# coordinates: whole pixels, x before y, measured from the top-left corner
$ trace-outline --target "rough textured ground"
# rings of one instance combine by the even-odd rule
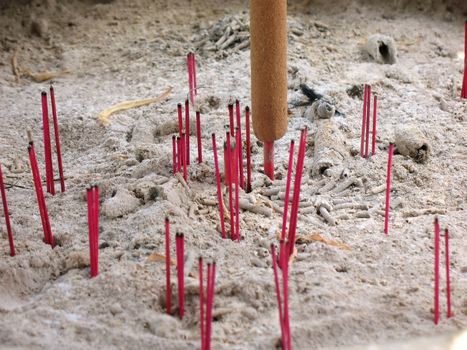
[[[47,1],[0,1],[0,121],[0,155],[6,183],[16,185],[7,190],[18,256],[9,257],[3,215],[0,220],[0,348],[128,348],[191,349],[199,346],[197,279],[187,275],[187,314],[183,322],[164,314],[165,275],[163,263],[147,260],[152,253],[164,253],[163,217],[170,214],[174,229],[186,234],[187,270],[196,276],[198,254],[218,262],[213,339],[215,349],[272,349],[277,343],[280,334],[268,248],[282,222],[278,212],[266,217],[246,211],[241,213],[242,242],[237,243],[219,238],[217,208],[205,204],[215,197],[211,133],[221,135],[228,121],[226,105],[231,97],[241,99],[243,107],[250,103],[249,76],[249,49],[197,52],[205,165],[190,166],[189,192],[171,175],[171,136],[176,130],[176,104],[185,100],[188,85],[184,60],[188,50],[200,48],[198,40],[225,17],[247,18],[247,1],[198,1]],[[290,270],[290,309],[294,348],[303,349],[351,346],[457,332],[467,327],[466,185],[467,103],[459,99],[463,68],[463,17],[457,7],[420,2],[410,6],[400,1],[372,7],[367,3],[332,2],[325,5],[298,1],[290,3],[289,63],[290,102],[301,96],[297,86],[304,82],[328,96],[345,115],[332,119],[340,135],[335,140],[346,152],[340,165],[322,174],[311,175],[320,123],[310,120],[307,107],[290,108],[289,132],[277,145],[276,174],[285,176],[288,144],[306,124],[310,131],[301,198],[305,205],[314,206],[318,200],[366,203],[368,218],[358,218],[358,210],[332,211],[339,224],[330,227],[314,210],[300,215],[298,235],[316,234],[348,245],[349,251],[319,242],[298,245],[299,255]],[[42,242],[42,232],[27,155],[26,127],[33,129],[41,171],[44,176],[41,128],[40,91],[48,88],[48,83],[36,83],[26,76],[17,83],[11,69],[11,58],[18,47],[18,65],[33,72],[70,70],[70,74],[54,79],[68,192],[47,198],[53,231],[60,246],[53,250]],[[385,183],[388,144],[402,125],[417,126],[431,145],[430,159],[423,165],[401,155],[394,156],[392,210],[389,237],[383,234],[384,191],[373,195],[372,190]],[[454,318],[445,320],[444,266],[441,283],[442,322],[436,327],[432,323],[433,283],[433,220],[436,213],[451,233],[451,270]],[[369,82],[380,99],[377,155],[366,162],[358,156],[362,100],[349,95],[347,89]],[[89,267],[85,187],[92,183],[100,184],[103,211],[100,228],[100,276],[90,280]],[[387,34],[395,39],[399,57],[395,65],[376,64],[361,49],[369,35],[377,33]],[[104,127],[95,118],[104,109],[120,101],[157,96],[170,86],[174,90],[167,101],[113,115],[110,126]],[[261,144],[253,143],[255,190],[247,198],[261,206],[280,205],[280,201],[263,195],[266,188],[284,188],[282,181],[271,186],[261,174]],[[344,193],[320,190],[321,186],[332,181],[343,183],[342,172],[362,181]]]

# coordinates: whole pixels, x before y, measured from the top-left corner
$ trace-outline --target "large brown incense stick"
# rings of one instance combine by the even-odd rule
[[[59,172],[61,188],[61,193],[65,192],[65,187],[64,174],[62,160],[61,145],[59,133],[58,119],[57,115],[55,99],[54,90],[53,86],[50,86],[50,95],[52,111],[54,130],[55,142],[56,146],[57,158]]]
[[[287,0],[268,1],[260,0],[250,0],[250,27],[251,49],[251,80],[253,123],[253,127],[256,135],[264,144],[264,170],[266,175],[274,179],[274,141],[281,138],[287,130],[288,121],[287,102]]]
[[[6,195],[5,189],[1,164],[0,165],[0,187],[1,197],[5,219],[6,226],[10,249],[10,256],[15,256],[15,249],[12,232],[10,221],[9,213]]]
[[[52,162],[52,155],[50,135],[50,131],[48,114],[47,97],[46,92],[42,92],[41,96],[42,100],[42,114],[44,142],[45,170],[46,168],[46,184],[47,192],[53,195],[55,194],[54,183],[53,167]]]

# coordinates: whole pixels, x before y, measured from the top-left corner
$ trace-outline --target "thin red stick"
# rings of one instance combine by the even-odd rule
[[[246,128],[246,145],[247,167],[247,181],[246,192],[249,193],[252,191],[251,184],[251,153],[250,132],[250,110],[248,106],[245,108]]]
[[[465,52],[464,55],[464,74],[462,87],[461,94],[461,98],[467,98],[467,19],[465,22],[465,26],[464,31],[465,29],[464,40],[465,40],[464,47]]]
[[[198,158],[198,163],[202,163],[202,145],[201,132],[201,128],[200,111],[196,111],[196,122],[197,136],[197,140]]]
[[[291,178],[293,165],[294,145],[294,140],[291,140],[289,152],[288,171],[287,173],[286,186],[284,202],[284,208],[282,226],[281,236],[281,240],[285,239],[287,224],[289,201],[290,192]]]
[[[232,136],[233,137],[235,136],[234,131],[234,119],[233,104],[229,103],[228,105],[229,119],[230,129],[230,133]]]
[[[212,267],[211,263],[207,263],[207,269],[206,290],[206,319],[204,335],[204,343],[205,345],[204,349],[209,349],[208,343],[209,331],[209,305],[211,298],[210,294],[211,290],[210,285],[211,287],[212,277]]]
[[[192,73],[193,79],[194,95],[197,96],[197,85],[196,68],[196,60],[195,53],[192,53],[191,60],[192,58]],[[195,101],[193,103],[195,106]]]
[[[237,99],[235,103],[236,105],[236,115],[237,127],[238,131],[236,132],[240,135],[237,136],[237,148],[238,158],[240,182],[240,188],[245,189],[244,179],[243,166],[243,143],[241,129],[241,118],[240,103],[238,99]]]
[[[187,180],[187,168],[186,149],[186,135],[187,134],[183,133],[181,139],[181,149],[182,157],[181,155],[183,167],[183,177],[186,182]]]
[[[389,144],[388,157],[387,173],[387,177],[386,186],[387,184],[386,191],[385,212],[385,216],[384,231],[387,236],[388,232],[389,221],[390,199],[391,177],[392,161],[394,150],[394,145],[395,144],[391,143]]]
[[[57,115],[55,99],[53,86],[50,86],[50,95],[52,111],[53,118],[54,132],[56,148],[59,173],[60,178],[61,190],[62,193],[65,192],[65,186],[63,166],[62,162],[61,145],[59,133],[58,119]]]
[[[366,117],[367,113],[366,111],[367,107],[368,89],[368,85],[365,84],[364,87],[363,107],[362,125],[361,134],[360,156],[364,158],[365,135],[366,125]]]
[[[179,314],[180,318],[182,319],[184,315],[184,235],[179,233],[176,236],[176,240],[178,244],[176,245],[177,263],[178,287]]]
[[[452,317],[451,300],[450,276],[450,266],[449,245],[449,232],[447,228],[445,230],[445,251],[446,273],[446,283],[447,305],[447,316],[448,318]]]
[[[287,345],[286,349],[291,350],[291,345],[290,322],[289,318],[288,295],[288,263],[285,253],[283,257],[284,261],[282,263],[282,269],[283,291],[283,296],[284,302],[283,300],[284,310],[284,326],[285,334]],[[291,242],[286,242],[285,249],[290,245],[292,245]]]
[[[233,174],[232,172],[233,162],[231,162],[232,157],[230,137],[230,133],[228,131],[226,134],[226,154],[227,164],[224,165],[226,169],[230,180],[228,184],[229,192],[229,201],[230,223],[230,236],[233,241],[235,238],[234,216],[233,197],[232,189],[233,183]]]
[[[235,171],[235,202],[236,224],[236,230],[235,236],[236,240],[240,241],[240,223],[239,216],[240,212],[239,207],[239,186],[240,182],[239,175],[239,171]],[[240,141],[241,134],[239,128],[236,128],[236,133],[237,141],[235,147],[235,153],[238,159],[239,155],[239,152],[241,152],[239,145],[241,144]]]
[[[200,324],[201,346],[201,350],[205,350],[205,334],[204,329],[205,331],[204,320],[204,309],[203,280],[203,260],[201,256],[199,259],[199,281],[200,303]]]
[[[275,248],[274,244],[271,244],[271,253],[273,269],[276,294],[277,303],[278,307],[279,317],[281,332],[281,337],[282,349],[286,349],[287,343],[286,341],[286,337],[284,327],[284,321],[282,309],[281,294],[278,275],[277,263],[276,258],[277,260]]]
[[[183,119],[182,115],[183,113],[182,109],[182,105],[183,104],[179,103],[177,105],[178,119],[179,135],[180,139],[182,137],[183,129]]]
[[[95,185],[93,188],[93,213],[94,217],[93,222],[94,227],[93,232],[94,247],[93,258],[93,266],[94,264],[93,270],[90,277],[96,277],[99,273],[98,253],[99,251],[98,245],[99,241],[99,188]]]
[[[190,166],[190,113],[189,102],[187,99],[185,102],[185,143],[186,149],[185,156],[186,164]]]
[[[176,137],[174,134],[172,137],[172,147],[173,157],[172,162],[173,160],[173,168],[172,166],[173,174],[175,175],[177,171],[177,150]]]
[[[214,157],[215,169],[216,183],[217,187],[217,191],[218,207],[220,216],[221,230],[222,238],[225,239],[226,237],[224,221],[224,209],[222,196],[220,178],[220,174],[218,160],[217,148],[215,135],[213,132],[212,137],[212,141]]]
[[[171,314],[171,303],[172,297],[171,286],[171,282],[170,259],[170,224],[169,219],[167,216],[165,219],[165,240],[166,272],[166,310],[167,314]]]
[[[369,137],[370,127],[370,117],[371,111],[370,113],[371,107],[371,86],[368,87],[367,107],[367,113],[366,128],[365,147],[365,158],[368,159],[369,157],[369,145],[370,141]]]
[[[264,173],[272,180],[274,180],[274,142],[264,142],[263,146],[264,164]]]
[[[298,213],[300,196],[300,189],[301,185],[305,154],[306,150],[307,127],[301,133],[296,170],[295,172],[294,189],[290,219],[288,239],[289,245],[289,252],[288,256],[292,255],[294,250],[296,233],[296,229],[298,217]]]
[[[187,54],[187,69],[188,73],[189,91],[190,100],[192,104],[193,106],[194,104],[194,90],[193,73],[193,69],[192,54],[191,52]]]
[[[182,163],[182,156],[183,152],[181,151],[182,149],[181,141],[181,137],[177,137],[177,159],[178,157],[177,166],[177,172],[179,172],[181,171]]]
[[[206,332],[206,350],[211,350],[212,324],[212,312],[214,304],[215,286],[216,263],[214,261],[211,266],[211,272],[208,285],[208,303],[206,313],[206,325],[207,323]],[[209,273],[209,264],[208,266],[208,275]]]
[[[28,147],[29,155],[36,193],[39,208],[40,212],[44,235],[44,240],[46,244],[50,244],[54,249],[55,243],[51,228],[50,222],[47,209],[43,191],[42,186],[38,165],[33,143],[31,142]]]
[[[439,268],[440,246],[440,231],[438,218],[435,218],[434,227],[435,234],[434,241],[434,322],[436,326],[439,321]]]
[[[377,95],[374,95],[373,102],[373,119],[372,138],[372,155],[373,157],[376,153],[376,140],[377,120]]]
[[[52,162],[52,156],[50,135],[50,131],[48,114],[47,97],[46,92],[42,92],[41,96],[42,100],[43,131],[44,139],[44,152],[45,160],[46,178],[46,182],[47,192],[53,195],[55,194],[54,183],[53,167]]]
[[[87,201],[88,223],[88,236],[89,242],[90,264],[90,275],[92,278],[94,267],[94,260],[93,256],[94,252],[94,226],[93,222],[94,218],[93,199],[93,190],[90,186],[87,190]]]
[[[12,257],[16,255],[11,226],[8,207],[5,188],[3,178],[2,168],[0,163],[0,189],[3,208],[8,237],[10,250],[10,256],[13,256]]]

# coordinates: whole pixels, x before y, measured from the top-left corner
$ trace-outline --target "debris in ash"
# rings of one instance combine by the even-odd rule
[[[397,60],[397,52],[394,40],[390,37],[385,35],[379,34],[374,34],[368,38],[367,42],[364,48],[365,50],[376,62],[384,64],[395,64]]]
[[[330,98],[327,97],[316,92],[316,91],[305,84],[300,84],[300,88],[302,92],[308,99],[308,101],[303,101],[296,104],[295,107],[302,106],[311,105],[310,114],[311,112],[310,118],[315,119],[330,119],[335,115],[344,116],[344,114],[337,110]]]
[[[346,90],[347,95],[350,97],[354,98],[363,99],[363,85],[352,85],[351,87]]]

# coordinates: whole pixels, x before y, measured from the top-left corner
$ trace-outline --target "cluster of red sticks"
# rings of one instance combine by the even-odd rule
[[[207,269],[206,288],[204,292],[203,283],[203,260],[201,256],[199,259],[199,273],[200,295],[200,321],[201,343],[201,350],[211,350],[212,320],[212,311],[214,303],[215,285],[216,264],[215,262],[207,264]]]
[[[42,107],[44,143],[44,149],[46,172],[46,182],[47,192],[55,196],[54,175],[52,161],[52,152],[49,122],[47,99],[47,93],[43,91],[41,95],[42,99]],[[58,166],[61,186],[61,192],[65,192],[65,186],[63,170],[58,123],[54,92],[52,85],[50,88],[50,95],[52,110],[54,132]]]
[[[88,218],[89,236],[90,258],[90,274],[91,278],[95,277],[99,274],[98,263],[98,251],[99,229],[99,188],[95,185],[87,189],[87,196]]]
[[[435,218],[434,225],[434,233],[435,231],[434,240],[434,322],[436,326],[439,321],[439,278],[440,246],[440,229],[439,222],[438,218]],[[450,276],[450,270],[449,247],[449,232],[447,228],[445,230],[445,257],[446,279],[446,286],[447,308],[447,317],[449,318],[453,316],[451,308],[451,299]]]
[[[465,32],[464,37],[465,35],[464,52],[464,72],[462,88],[461,93],[461,98],[466,98],[467,100],[467,21],[466,19],[464,28]]]
[[[8,207],[5,188],[3,177],[2,169],[0,163],[0,187],[1,197],[5,219],[6,226],[10,249],[10,256],[15,256],[15,250],[13,237],[12,232],[9,215]]]
[[[362,121],[361,142],[360,153],[361,157],[369,158],[369,145],[370,123],[371,101],[371,86],[366,84],[365,83],[364,89],[364,93],[363,112]],[[377,97],[375,94],[373,97],[373,113],[372,136],[372,155],[374,156],[376,152],[376,136],[377,114]]]

